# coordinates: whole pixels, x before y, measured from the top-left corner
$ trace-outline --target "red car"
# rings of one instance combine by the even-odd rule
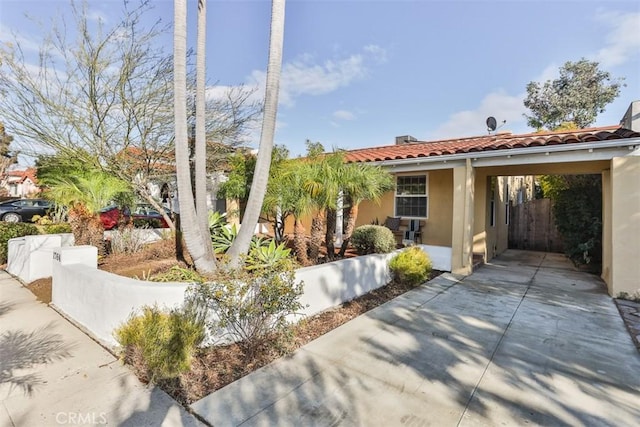
[[[133,220],[134,227],[140,227],[147,226],[151,228],[168,228],[169,226],[161,214],[154,208],[150,205],[142,204],[137,204],[132,214],[126,209],[122,210],[117,206],[113,205],[102,209],[100,212],[100,218],[105,230],[110,230],[116,227],[120,223]],[[171,216],[171,212],[165,208],[167,215]]]

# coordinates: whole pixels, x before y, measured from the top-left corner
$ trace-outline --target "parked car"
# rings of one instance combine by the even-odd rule
[[[15,199],[0,203],[0,218],[2,221],[15,223],[20,222],[32,222],[34,216],[45,216],[53,207],[52,202],[42,199]]]
[[[125,208],[121,210],[118,206],[112,205],[102,209],[100,212],[100,218],[105,230],[110,230],[116,227],[119,223],[124,222],[133,221],[134,227],[140,227],[147,226],[153,228],[169,228],[168,224],[159,212],[149,204],[137,204],[134,208],[132,212]],[[167,215],[171,214],[169,210],[165,208]]]

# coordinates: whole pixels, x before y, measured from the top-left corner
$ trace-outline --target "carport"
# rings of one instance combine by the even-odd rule
[[[640,266],[636,259],[640,251],[640,115],[640,100],[629,106],[621,125],[578,130],[524,134],[499,133],[485,136],[421,142],[414,139],[398,137],[395,145],[348,151],[346,157],[348,162],[369,162],[384,167],[397,177],[396,193],[391,192],[383,197],[381,205],[362,203],[357,225],[368,224],[386,216],[412,216],[400,214],[396,206],[416,200],[424,210],[418,217],[426,222],[422,235],[424,244],[450,247],[452,272],[464,275],[472,273],[474,255],[478,254],[487,262],[508,248],[508,230],[505,207],[509,202],[505,176],[597,174],[602,176],[603,248],[602,276],[610,295],[615,296],[622,292],[637,292]],[[408,184],[399,185],[403,182],[421,182],[415,189]]]

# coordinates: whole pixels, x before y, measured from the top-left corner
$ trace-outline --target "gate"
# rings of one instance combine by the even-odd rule
[[[551,199],[536,199],[511,207],[508,240],[508,247],[511,249],[522,249],[538,251],[564,253],[564,248],[562,239],[557,229],[552,211]]]

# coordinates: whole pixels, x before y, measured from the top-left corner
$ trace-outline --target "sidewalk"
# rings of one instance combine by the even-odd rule
[[[6,272],[0,270],[0,427],[76,425],[157,426],[199,426],[203,424],[160,389],[146,387],[112,355],[52,309],[36,300],[32,294]]]

